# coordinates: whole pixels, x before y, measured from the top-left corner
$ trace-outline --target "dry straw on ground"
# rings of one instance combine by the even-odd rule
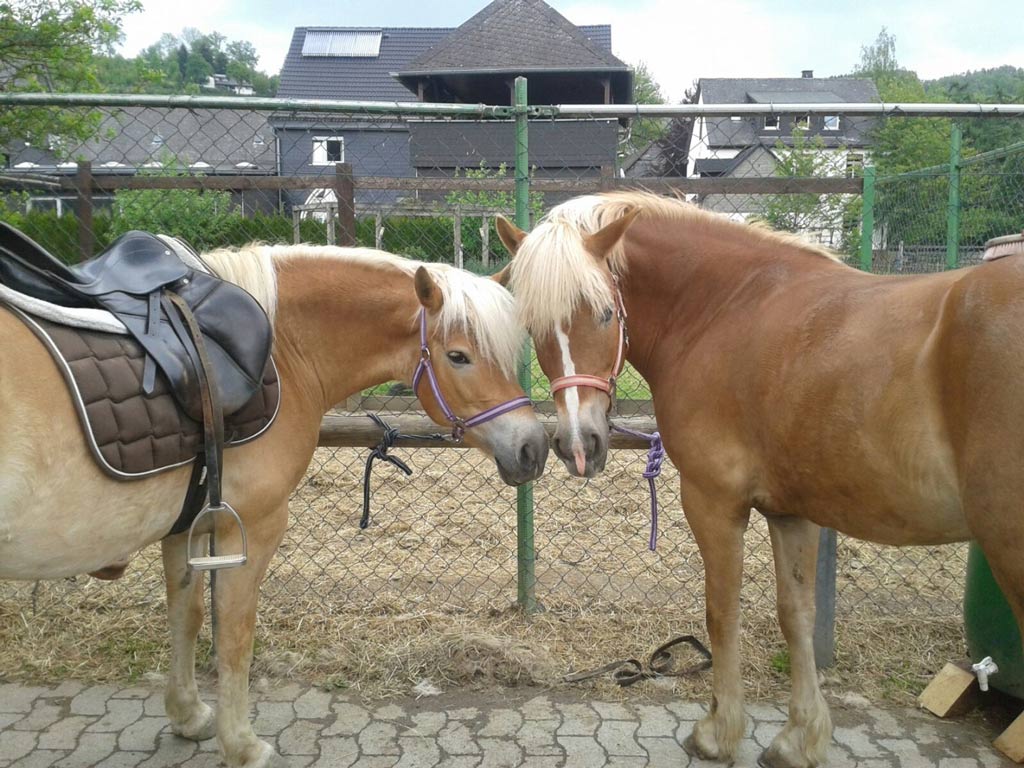
[[[647,552],[647,484],[640,478],[641,452],[616,451],[604,476],[587,484],[572,480],[555,464],[536,488],[537,592],[543,611],[527,617],[515,607],[515,492],[502,486],[488,460],[472,451],[399,451],[418,471],[410,480],[385,466],[374,476],[373,525],[359,531],[363,451],[323,449],[293,500],[291,526],[262,591],[253,676],[306,679],[327,687],[347,687],[367,696],[407,694],[423,679],[444,690],[456,686],[558,685],[564,672],[598,666],[615,659],[643,655],[674,634],[703,635],[703,568],[679,507],[675,472],[667,468],[658,488],[664,508],[658,552]],[[837,664],[823,678],[833,692],[858,691],[871,697],[908,701],[944,662],[964,656],[958,606],[962,592],[963,547],[890,549],[840,539]],[[167,648],[159,549],[153,546],[140,554],[123,580],[110,584],[82,577],[66,582],[0,585],[0,678],[123,680],[166,670]],[[774,619],[774,580],[764,524],[754,516],[748,536],[747,573],[743,595],[745,676],[751,698],[776,698],[784,691],[788,659]],[[605,680],[591,684],[601,695],[675,695],[706,698],[709,674],[641,685],[622,694]]]

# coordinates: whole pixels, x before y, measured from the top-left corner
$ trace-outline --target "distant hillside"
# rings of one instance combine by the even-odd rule
[[[1024,69],[1007,65],[996,68],[974,71],[956,75],[950,75],[934,80],[924,82],[927,94],[933,98],[960,103],[973,102],[1004,103],[1024,102]]]

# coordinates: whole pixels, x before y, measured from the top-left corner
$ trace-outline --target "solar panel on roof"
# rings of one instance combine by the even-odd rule
[[[379,57],[382,34],[381,30],[307,30],[303,41],[302,56],[373,58]]]

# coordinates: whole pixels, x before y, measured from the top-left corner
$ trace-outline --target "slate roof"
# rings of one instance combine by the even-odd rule
[[[113,108],[104,115],[94,137],[80,144],[66,147],[62,156],[92,161],[94,174],[113,173],[133,173],[142,168],[161,166],[169,162],[178,167],[188,167],[208,173],[276,174],[275,136],[265,114],[247,111],[194,108],[169,110],[145,107]],[[74,163],[60,158],[49,149],[19,144],[8,148],[11,170],[37,173],[42,172],[75,173]]]
[[[333,27],[297,27],[294,33],[281,73],[277,96],[284,98],[310,98],[348,100],[377,100],[412,102],[417,100],[417,95],[402,84],[393,76],[455,32],[456,28],[355,28]],[[375,57],[302,57],[302,50],[307,30],[330,31],[378,31],[383,32],[379,55]],[[611,56],[611,29],[609,24],[577,27],[590,46]]]
[[[880,98],[874,82],[864,78],[706,78],[699,81],[698,86],[701,102],[707,104],[754,103],[765,104],[807,103],[812,102],[835,103],[837,115],[842,113],[842,103],[857,103],[878,102]],[[733,121],[728,117],[706,118],[708,146],[713,148],[744,147],[764,140],[755,117]],[[821,136],[827,147],[862,146],[867,143],[867,132],[875,122],[871,117],[849,118],[843,117],[838,132],[811,131],[817,136]],[[780,135],[785,143],[785,130]]]
[[[533,70],[562,71],[628,71],[629,67],[611,53],[610,49],[596,44],[583,31],[541,0],[494,0],[431,49],[411,61],[400,70],[401,76],[464,72],[524,72]]]
[[[757,103],[751,94],[763,95],[768,94],[786,102],[817,101],[810,96],[827,94],[833,97],[825,100],[853,103],[878,102],[880,98],[874,82],[865,78],[701,78],[698,84],[702,102],[708,104],[737,103]]]
[[[311,29],[344,31],[351,28],[325,28],[299,27],[294,30],[292,41],[281,72],[277,95],[283,98],[306,98],[352,100],[378,100],[408,102],[417,101],[416,95],[397,81],[392,74],[452,33],[454,28],[375,28],[383,33],[378,57],[302,57],[302,50],[306,32]]]

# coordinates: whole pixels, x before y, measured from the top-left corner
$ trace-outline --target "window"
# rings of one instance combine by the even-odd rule
[[[780,120],[778,116],[774,115],[769,115],[764,117],[764,130],[772,130],[776,131],[779,130],[779,126]]]
[[[831,131],[836,131],[840,129],[840,115],[828,115],[824,117],[824,130]]]
[[[805,131],[810,129],[810,115],[802,115],[794,118],[793,125],[794,129],[804,130]]]
[[[29,197],[26,202],[26,208],[27,212],[40,211],[45,211],[54,212],[59,216],[63,215],[64,211],[63,200],[58,197]]]
[[[344,162],[344,137],[336,136],[327,137],[322,136],[313,137],[313,148],[311,160],[311,165],[327,165],[339,162]]]
[[[164,143],[164,139],[161,134],[157,133],[152,137],[151,142],[151,147],[156,148],[162,147]]]
[[[861,176],[863,172],[864,162],[864,154],[851,152],[846,156],[846,176],[851,178]]]
[[[253,147],[264,147],[266,144],[264,137],[260,134],[255,134],[252,141]]]
[[[732,122],[738,122],[742,120],[742,116],[738,115],[733,115],[729,117]]]

